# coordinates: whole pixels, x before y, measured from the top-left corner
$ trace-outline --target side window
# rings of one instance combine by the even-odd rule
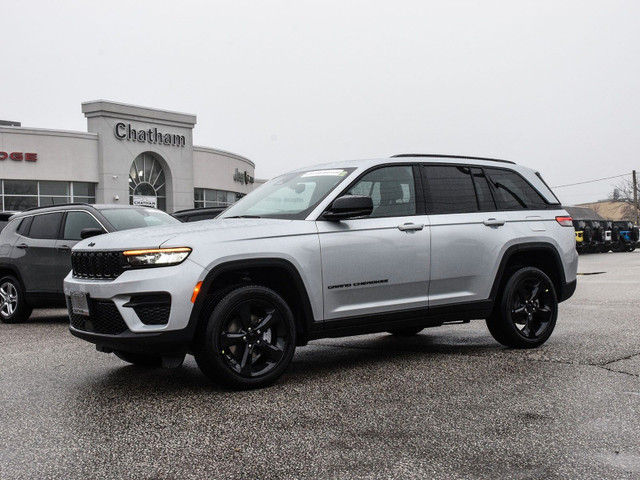
[[[545,209],[549,206],[537,191],[519,175],[515,172],[507,170],[492,168],[486,169],[490,182],[494,189],[499,210]]]
[[[63,234],[63,239],[68,240],[80,240],[82,230],[88,228],[95,228],[102,229],[102,227],[94,217],[85,212],[68,212],[65,223]]]
[[[380,168],[368,173],[349,190],[347,194],[369,196],[373,199],[374,209],[369,218],[415,215],[416,209],[415,186],[412,166],[389,166]]]
[[[493,211],[496,209],[495,205],[488,181],[482,169],[478,168],[472,168],[471,170],[476,191],[477,198],[480,211]]]
[[[20,224],[17,229],[17,233],[23,236],[27,236],[29,231],[29,230],[33,217],[27,217],[20,220]]]
[[[478,212],[479,208],[470,167],[453,165],[449,166],[425,165],[423,171],[427,203],[427,214],[448,214]]]
[[[36,215],[33,218],[30,230],[28,236],[35,239],[57,239],[59,230],[63,215],[60,211],[59,213],[55,213]]]

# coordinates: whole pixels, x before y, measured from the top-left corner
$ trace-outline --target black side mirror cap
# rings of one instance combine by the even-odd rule
[[[326,220],[337,221],[351,218],[369,216],[373,211],[373,202],[371,197],[358,195],[345,195],[336,199],[322,216]]]
[[[86,228],[81,231],[80,235],[82,239],[84,239],[96,236],[105,233],[101,228]]]

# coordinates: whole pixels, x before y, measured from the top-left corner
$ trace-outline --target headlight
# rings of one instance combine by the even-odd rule
[[[185,247],[180,247],[176,248],[147,249],[143,250],[130,250],[122,252],[129,265],[134,267],[155,266],[166,266],[179,264],[187,258],[191,251],[191,248]]]

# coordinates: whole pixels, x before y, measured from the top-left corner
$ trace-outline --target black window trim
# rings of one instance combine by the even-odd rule
[[[471,166],[471,175],[476,195],[476,199],[478,207],[478,212],[494,212],[498,210],[496,197],[491,184],[483,167],[481,166]],[[480,170],[486,182],[491,198],[493,204],[493,208],[488,210],[481,208],[479,195],[478,194],[478,188],[477,181],[473,172],[474,168]]]

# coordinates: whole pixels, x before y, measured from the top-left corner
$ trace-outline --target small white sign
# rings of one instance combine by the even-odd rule
[[[140,206],[144,206],[148,207],[157,208],[157,197],[153,196],[133,196],[133,205]]]

